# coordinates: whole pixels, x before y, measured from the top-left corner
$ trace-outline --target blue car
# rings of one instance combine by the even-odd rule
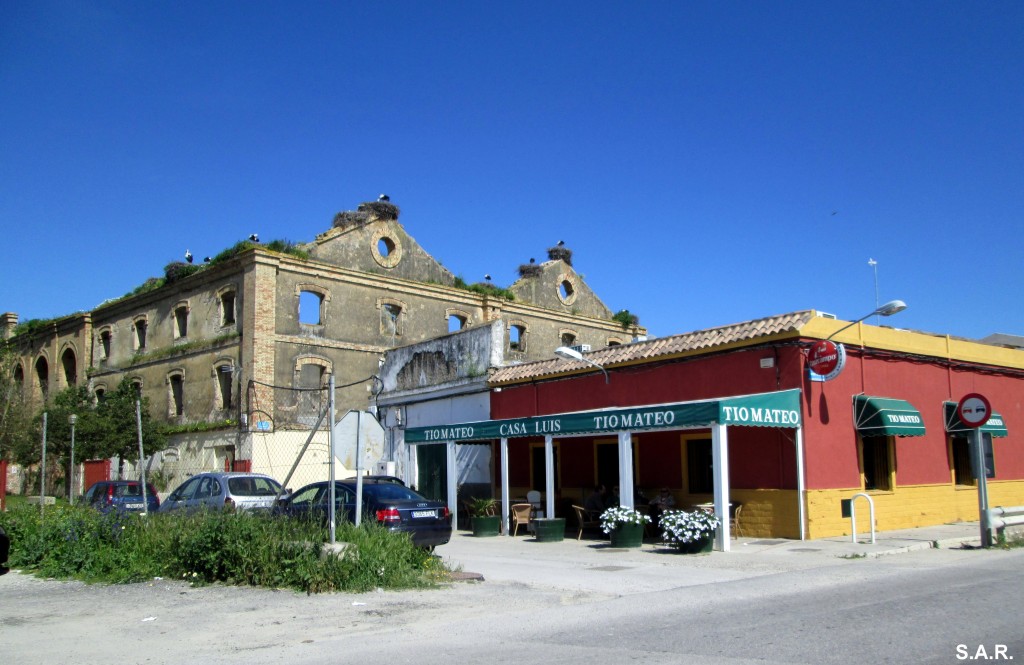
[[[364,478],[362,507],[365,518],[375,520],[390,531],[408,534],[414,545],[428,549],[448,543],[452,535],[451,514],[445,502],[427,499],[414,491],[390,479],[376,478]],[[321,481],[301,488],[280,502],[275,512],[295,517],[311,519],[326,523],[328,518],[329,494],[329,482]],[[353,521],[355,512],[356,480],[335,481],[336,516],[338,521]]]
[[[124,512],[144,512],[144,504],[141,481],[100,481],[90,486],[81,500],[81,503],[105,513],[113,511]],[[154,512],[159,509],[160,501],[156,491],[151,484],[146,483],[146,504],[148,504],[148,512]]]

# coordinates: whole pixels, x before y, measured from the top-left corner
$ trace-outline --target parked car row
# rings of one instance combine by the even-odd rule
[[[329,481],[311,483],[290,494],[285,493],[280,483],[271,477],[262,474],[241,472],[208,472],[193,476],[170,493],[162,503],[152,485],[147,483],[145,495],[148,512],[192,512],[215,509],[264,510],[291,517],[314,519],[326,525],[329,513]],[[416,546],[430,548],[449,542],[452,531],[450,511],[444,502],[428,499],[405,486],[400,479],[390,476],[364,476],[362,486],[362,507],[364,519],[374,519],[390,531],[407,533]],[[144,505],[142,487],[140,481],[102,481],[90,486],[81,502],[103,512],[142,512]],[[335,481],[335,509],[337,522],[354,521],[356,506],[357,478]]]

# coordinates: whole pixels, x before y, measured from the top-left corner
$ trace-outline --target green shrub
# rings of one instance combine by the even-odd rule
[[[328,535],[319,523],[245,512],[205,512],[190,516],[159,514],[101,514],[85,507],[57,506],[40,515],[37,507],[21,506],[0,514],[0,521],[13,540],[9,565],[49,577],[111,583],[137,582],[159,576],[200,584],[221,583],[295,589],[311,593],[329,591],[364,592],[379,588],[389,589],[427,587],[448,579],[448,571],[436,557],[413,545],[406,535],[394,534],[372,522],[358,527],[346,523],[338,526],[337,540],[348,545],[339,555],[325,556],[320,551]]]

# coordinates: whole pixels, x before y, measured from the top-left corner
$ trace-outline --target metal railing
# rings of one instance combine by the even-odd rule
[[[857,543],[856,509],[855,507],[857,497],[863,497],[868,501],[869,507],[869,515],[871,535],[871,543],[876,544],[875,521],[875,512],[873,500],[868,494],[862,493],[858,493],[853,495],[850,501],[850,511],[852,530],[852,542]]]

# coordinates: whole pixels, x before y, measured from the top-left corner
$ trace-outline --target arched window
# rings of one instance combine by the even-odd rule
[[[299,301],[299,323],[307,325],[320,325],[322,322],[322,306],[323,302],[321,294],[311,291],[301,291]]]
[[[224,289],[218,294],[220,321],[220,326],[224,327],[236,324],[236,294],[233,286]]]
[[[133,324],[134,331],[133,338],[133,348],[137,351],[145,351],[147,344],[147,340],[148,322],[145,316],[134,319]]]
[[[514,322],[509,324],[508,332],[509,338],[509,351],[523,353],[527,352],[527,326],[523,323]]]
[[[405,312],[405,304],[401,301],[389,298],[383,298],[378,300],[377,306],[380,312],[380,330],[382,335],[391,338],[403,335]]]
[[[213,371],[215,382],[216,403],[215,408],[226,411],[232,409],[234,405],[233,394],[234,373],[235,369],[231,361],[229,360],[220,362],[214,366]]]
[[[112,329],[108,326],[100,329],[98,337],[99,345],[98,343],[99,360],[105,360],[109,359],[111,354],[112,334]]]
[[[65,381],[67,386],[73,386],[77,384],[77,360],[74,351],[70,348],[66,348],[61,357],[61,361],[63,369]]]
[[[49,371],[47,359],[41,356],[37,360],[35,364],[36,377],[38,382],[41,396],[44,400],[48,397],[49,383]]]
[[[184,371],[180,370],[175,370],[168,374],[168,417],[179,417],[183,415],[184,409]]]
[[[189,320],[189,306],[187,302],[182,302],[175,306],[173,313],[174,329],[174,339],[186,338],[188,334]]]
[[[566,346],[571,347],[577,343],[577,332],[570,330],[561,330],[560,333],[560,346]]]
[[[330,301],[330,292],[326,289],[314,284],[299,284],[296,288],[296,293],[298,300],[298,306],[297,317],[300,325],[323,325],[326,319],[327,306]]]
[[[470,315],[465,311],[453,309],[449,309],[445,311],[448,324],[448,332],[451,333],[461,330],[467,326],[470,320]]]

